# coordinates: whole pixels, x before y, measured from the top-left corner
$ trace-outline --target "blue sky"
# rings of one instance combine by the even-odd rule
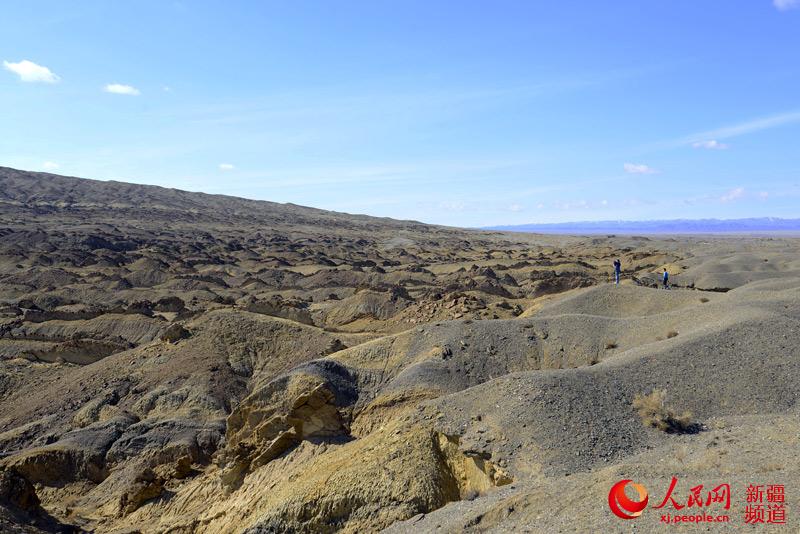
[[[36,2],[4,2],[0,29],[0,165],[100,179],[114,179],[460,226],[477,226],[582,220],[773,216],[800,217],[800,0],[553,1],[173,2]]]

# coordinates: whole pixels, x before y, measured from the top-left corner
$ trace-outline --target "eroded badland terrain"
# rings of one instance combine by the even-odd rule
[[[90,181],[0,168],[0,531],[187,532],[439,532],[484,531],[575,532],[652,531],[659,528],[656,509],[631,522],[614,518],[605,502],[611,484],[628,477],[645,485],[659,502],[674,475],[680,480],[675,500],[685,503],[691,485],[732,485],[731,530],[743,529],[744,489],[748,484],[785,484],[788,529],[800,519],[798,392],[800,376],[800,241],[788,238],[722,238],[572,237],[478,232],[123,183]],[[634,407],[635,397],[664,390],[662,424],[653,424]],[[672,274],[673,290],[656,289],[657,273],[666,266]],[[624,284],[609,283],[615,257],[622,258]]]

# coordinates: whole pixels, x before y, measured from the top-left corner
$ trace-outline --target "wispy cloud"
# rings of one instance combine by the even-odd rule
[[[720,197],[720,201],[724,203],[731,202],[738,199],[742,198],[744,196],[745,190],[743,187],[738,187],[729,191]]]
[[[276,93],[251,99],[237,99],[233,101],[220,101],[214,106],[205,105],[201,108],[181,110],[174,112],[195,122],[206,124],[232,124],[289,119],[296,122],[298,118],[315,120],[343,116],[351,123],[356,116],[371,119],[374,115],[378,124],[385,123],[387,116],[401,120],[412,120],[416,123],[423,119],[453,113],[456,109],[460,114],[466,109],[509,104],[513,102],[600,86],[662,70],[667,67],[660,65],[649,65],[643,67],[586,72],[565,78],[546,80],[521,80],[503,85],[485,84],[473,86],[433,86],[420,90],[408,87],[404,80],[372,80],[356,85],[332,85],[299,92]]]
[[[56,170],[60,168],[60,164],[50,161],[46,161],[42,164],[42,168],[49,171],[54,170]]]
[[[726,139],[794,123],[800,122],[800,111],[791,111],[783,113],[755,119],[737,124],[687,136],[681,140],[677,141],[677,145],[698,143],[710,139]]]
[[[328,186],[341,186],[345,184],[358,184],[362,185],[392,183],[420,184],[431,185],[434,176],[437,184],[484,182],[486,179],[513,168],[519,163],[511,159],[496,160],[457,161],[443,160],[379,164],[347,167],[328,166],[322,167],[300,167],[278,168],[266,170],[248,170],[237,173],[237,178],[253,183],[258,183],[271,188],[296,188]],[[559,188],[553,185],[554,190]]]
[[[523,206],[517,203],[512,203],[508,208],[509,211],[514,212],[519,212],[523,210]]]
[[[729,148],[729,145],[720,142],[712,139],[713,140],[699,141],[692,143],[693,148],[699,148],[713,150],[725,150]]]
[[[800,7],[800,0],[773,0],[773,5],[780,11],[785,11],[793,9]]]
[[[689,146],[696,148],[713,148],[720,149],[728,146],[720,141],[782,126],[800,123],[800,110],[794,110],[753,119],[711,130],[699,132],[673,139],[646,145],[647,150],[659,150]],[[711,143],[715,146],[707,146]]]
[[[139,90],[132,86],[123,84],[114,83],[108,84],[104,87],[104,91],[109,93],[116,94],[132,96],[137,96],[141,94]]]
[[[625,172],[632,174],[656,174],[658,171],[647,165],[644,164],[626,163],[623,166]]]
[[[5,69],[18,75],[21,81],[26,82],[53,83],[60,81],[60,77],[53,73],[50,69],[46,67],[27,60],[23,60],[16,63],[7,61],[3,61],[3,65]]]
[[[219,164],[218,168],[223,171],[228,171],[233,170],[235,169],[235,165],[228,163],[222,163],[220,164]]]

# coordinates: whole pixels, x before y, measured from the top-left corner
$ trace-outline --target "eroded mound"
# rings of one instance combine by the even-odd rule
[[[101,183],[0,168],[0,529],[23,532],[77,528],[98,532],[370,532],[389,527],[402,531],[493,529],[575,530],[565,511],[542,518],[546,499],[560,491],[589,510],[607,482],[630,470],[657,479],[669,471],[644,469],[658,454],[673,455],[679,446],[695,452],[732,432],[725,465],[743,481],[751,472],[740,460],[756,442],[747,427],[766,433],[768,420],[795,429],[800,314],[795,240],[663,240],[633,237],[569,238],[475,232],[129,184]],[[642,420],[632,402],[657,390],[689,420],[667,433]],[[675,275],[672,291],[651,288],[665,266]],[[612,259],[623,260],[624,284],[609,285]],[[584,511],[582,517],[598,531],[609,529],[609,518]],[[763,449],[780,457],[791,446],[780,435]]]

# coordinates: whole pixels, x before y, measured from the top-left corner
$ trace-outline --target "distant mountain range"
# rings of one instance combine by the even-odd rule
[[[624,234],[642,233],[647,234],[691,234],[714,233],[761,233],[784,232],[800,232],[800,219],[765,218],[724,219],[703,219],[693,220],[687,219],[640,221],[594,221],[496,226],[483,229],[504,231],[565,234],[609,234],[613,233]]]

